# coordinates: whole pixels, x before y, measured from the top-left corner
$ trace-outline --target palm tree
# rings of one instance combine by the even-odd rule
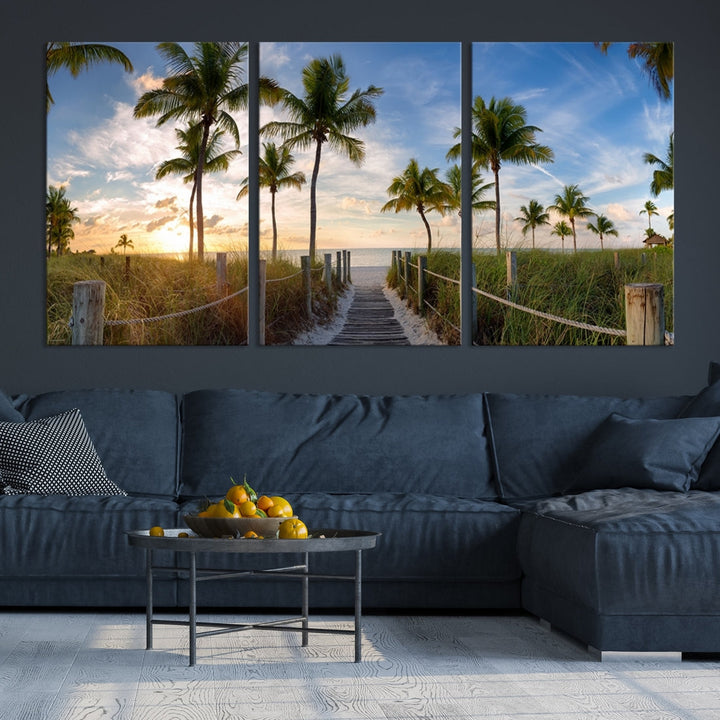
[[[483,200],[484,195],[495,183],[485,183],[483,177],[480,173],[480,164],[476,162],[472,166],[472,196],[471,205],[473,212],[481,212],[487,210],[495,209],[495,200]],[[446,171],[446,176],[447,184],[452,188],[452,200],[446,210],[457,210],[459,215],[461,215],[462,188],[462,173],[461,168],[458,164],[454,164]]]
[[[551,231],[551,235],[556,235],[561,238],[562,246],[562,251],[564,254],[565,248],[565,238],[573,234],[573,230],[567,224],[564,220],[563,220],[556,223]]]
[[[290,150],[315,148],[315,157],[310,189],[310,230],[309,253],[311,258],[315,257],[317,216],[316,192],[323,144],[328,143],[329,147],[344,155],[357,166],[361,165],[365,157],[365,145],[361,140],[347,134],[376,121],[376,112],[373,100],[383,94],[383,90],[372,85],[363,91],[359,89],[348,95],[350,81],[342,58],[337,54],[328,58],[314,59],[303,69],[302,76],[304,95],[301,99],[288,90],[281,90],[281,100],[290,117],[290,121],[276,121],[266,124],[260,131],[271,137],[280,136]]]
[[[670,133],[668,147],[665,161],[650,153],[645,153],[643,157],[645,163],[659,166],[659,168],[653,172],[653,179],[651,182],[650,188],[652,195],[656,197],[664,190],[674,190],[674,133]]]
[[[193,209],[197,187],[197,174],[202,136],[198,125],[190,126],[185,130],[178,129],[174,130],[180,144],[176,148],[183,154],[179,157],[164,161],[159,165],[155,175],[155,179],[160,179],[170,174],[182,175],[185,183],[193,182],[189,204],[189,259],[193,260],[194,230],[194,213]],[[216,128],[210,135],[205,152],[204,173],[226,172],[229,167],[230,160],[241,153],[238,149],[220,152],[220,146],[224,132]]]
[[[80,72],[102,62],[118,63],[128,72],[133,72],[133,65],[124,53],[114,47],[102,44],[92,44],[69,42],[48,42],[46,48],[46,73],[48,77],[62,68],[68,69],[73,77],[78,76]],[[54,102],[46,79],[46,113],[50,111],[51,106]]]
[[[426,216],[427,212],[436,211],[443,215],[452,203],[453,199],[453,189],[437,177],[438,169],[425,168],[420,170],[417,160],[413,158],[401,175],[394,178],[387,191],[390,196],[395,196],[381,207],[381,213],[394,210],[395,212],[417,210],[425,226],[428,241],[427,250],[429,254],[432,249],[432,238],[431,229]]]
[[[550,220],[549,215],[545,210],[542,204],[532,198],[526,207],[524,204],[520,209],[521,216],[514,219],[524,223],[521,229],[524,237],[529,229],[532,233],[532,248],[535,249],[535,228],[541,225],[550,225]]]
[[[496,244],[497,252],[501,253],[500,234],[501,206],[500,199],[499,172],[503,161],[518,164],[534,164],[542,162],[552,162],[554,156],[551,148],[536,143],[536,133],[541,132],[540,128],[526,124],[526,109],[521,105],[514,104],[510,98],[495,99],[494,96],[487,105],[481,96],[477,96],[474,102],[472,112],[473,117],[472,158],[493,172],[495,184]],[[457,159],[461,154],[461,147],[459,142],[448,151],[448,159]],[[454,137],[461,137],[461,128],[455,128]]]
[[[120,234],[120,238],[114,247],[123,247],[123,254],[126,255],[127,249],[129,247],[134,247],[132,240],[128,238],[127,234]]]
[[[604,250],[603,241],[603,237],[606,235],[618,236],[618,232],[614,225],[613,221],[601,214],[596,215],[596,221],[594,225],[591,221],[587,224],[587,228],[599,236],[601,250]]]
[[[53,246],[56,248],[56,253],[59,257],[68,246],[70,240],[74,238],[73,223],[80,222],[76,208],[71,207],[70,201],[65,195],[65,188],[61,187],[49,186],[46,198],[46,232],[47,256],[51,255]]]
[[[190,54],[178,43],[167,42],[156,45],[159,53],[166,59],[170,73],[163,81],[161,87],[148,91],[141,96],[134,109],[134,116],[140,118],[158,115],[157,127],[171,120],[187,121],[193,127],[197,126],[201,135],[196,172],[197,257],[201,262],[204,258],[203,178],[211,127],[216,124],[218,128],[230,134],[238,148],[240,140],[238,126],[230,113],[247,107],[248,85],[242,82],[247,45],[239,42],[197,42],[193,44],[194,54]],[[267,102],[275,102],[278,97],[278,89],[273,81],[261,77],[260,86],[260,99]]]
[[[271,212],[273,233],[272,256],[273,261],[277,258],[277,249],[276,194],[282,187],[292,187],[300,190],[306,181],[305,174],[301,172],[289,173],[295,159],[286,146],[277,147],[274,143],[263,143],[263,154],[259,159],[259,186],[268,188],[271,194]],[[241,188],[237,195],[238,200],[249,193],[249,178],[245,178],[241,184]]]
[[[595,214],[585,203],[590,199],[583,194],[578,185],[566,185],[563,189],[562,193],[556,195],[554,199],[554,204],[547,209],[553,209],[569,219],[572,232],[574,253],[578,251],[577,250],[575,219],[591,216]]]
[[[671,85],[674,75],[674,43],[646,42],[635,42],[628,45],[627,53],[629,58],[642,60],[644,64],[643,69],[656,91],[662,99],[667,100],[671,98]],[[606,54],[609,47],[612,43],[608,42],[596,43],[596,46],[600,47],[601,51]]]
[[[648,218],[648,237],[654,233],[652,232],[651,217],[654,215],[658,216],[657,206],[650,200],[644,204],[644,208],[638,214],[647,214]]]

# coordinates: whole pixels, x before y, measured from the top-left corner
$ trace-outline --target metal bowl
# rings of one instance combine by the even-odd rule
[[[263,537],[274,537],[281,523],[288,519],[287,517],[265,518],[246,517],[240,518],[224,518],[202,517],[195,515],[185,514],[184,519],[187,526],[198,535],[205,537],[222,537],[226,536],[241,537],[247,532],[252,531]]]

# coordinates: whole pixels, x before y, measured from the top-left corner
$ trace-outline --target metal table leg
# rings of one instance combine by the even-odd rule
[[[153,551],[149,547],[146,551],[146,649],[153,649]]]
[[[361,620],[361,586],[362,564],[362,550],[356,550],[355,583],[355,614],[354,627],[355,649],[355,663],[361,662],[362,649]]]
[[[193,667],[196,663],[196,648],[197,614],[196,583],[196,552],[189,552],[189,574],[188,578],[189,586],[189,665]]]
[[[308,646],[309,604],[309,579],[308,575],[309,571],[309,553],[305,552],[304,555],[304,567],[305,576],[302,580],[302,646]]]

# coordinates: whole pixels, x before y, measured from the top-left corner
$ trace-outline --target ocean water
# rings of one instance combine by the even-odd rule
[[[335,264],[338,251],[349,250],[351,255],[350,260],[351,267],[390,267],[392,260],[392,254],[393,250],[397,250],[414,252],[418,252],[419,248],[405,247],[398,248],[318,248],[316,251],[316,256],[321,259],[325,253],[330,253],[332,257],[332,263]],[[280,254],[293,259],[298,259],[302,256],[307,254],[307,250],[287,250],[279,252]],[[442,248],[444,249],[460,251],[459,249],[453,248]]]

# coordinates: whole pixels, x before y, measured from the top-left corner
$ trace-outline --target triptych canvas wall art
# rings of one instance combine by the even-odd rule
[[[89,43],[47,43],[47,194],[46,198],[47,344],[246,345],[254,322],[262,345],[612,345],[673,343],[674,267],[672,43],[475,43],[468,54],[459,43],[259,43],[259,75],[250,79],[247,42]],[[248,136],[255,93],[259,91],[259,137]],[[249,203],[258,197],[259,224],[254,231]],[[250,177],[251,148],[257,148],[257,176]]]

